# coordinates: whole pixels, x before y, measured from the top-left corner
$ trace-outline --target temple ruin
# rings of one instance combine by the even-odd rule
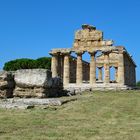
[[[66,89],[72,89],[83,90],[88,89],[92,90],[113,89],[125,89],[132,88],[135,86],[136,82],[136,75],[135,71],[136,65],[132,58],[125,48],[126,47],[120,46],[113,46],[113,41],[111,40],[104,40],[103,37],[103,32],[99,30],[96,29],[96,27],[90,25],[84,24],[83,26],[82,24],[82,29],[76,31],[73,46],[74,47],[70,48],[52,49],[50,53],[52,57],[52,64],[51,69],[52,73],[52,77],[58,77],[58,76],[62,78],[64,87]],[[87,51],[90,56],[90,62],[85,62],[87,61],[82,60],[82,55]],[[110,71],[112,67],[115,70],[114,75],[115,79],[111,80],[111,76]],[[73,51],[76,55],[76,57],[72,55]]]

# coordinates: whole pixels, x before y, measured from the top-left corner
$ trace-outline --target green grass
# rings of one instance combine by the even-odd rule
[[[117,92],[111,91],[109,92],[105,92],[85,93],[82,95],[77,95],[77,100],[63,105],[59,107],[53,107],[46,109],[42,109],[18,110],[8,110],[0,109],[0,140],[140,140],[140,91],[125,91]]]

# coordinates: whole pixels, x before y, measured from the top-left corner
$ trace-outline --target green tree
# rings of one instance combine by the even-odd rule
[[[24,58],[20,59],[13,60],[5,63],[3,69],[7,71],[14,71],[20,69],[31,69],[38,68],[51,69],[51,58],[49,57],[41,57],[43,58],[39,58],[35,60],[33,59]]]
[[[139,88],[140,86],[140,82],[139,80],[136,84]]]
[[[43,57],[36,59],[36,63],[37,67],[38,68],[51,69],[51,58],[49,57]]]

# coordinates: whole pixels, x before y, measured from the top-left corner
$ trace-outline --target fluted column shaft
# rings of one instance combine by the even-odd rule
[[[125,84],[124,75],[124,55],[122,51],[120,54],[119,52],[119,56],[118,69],[118,82],[121,84]]]
[[[108,53],[104,53],[104,83],[109,83],[110,81],[110,73],[109,60],[109,53],[107,52]]]
[[[61,78],[63,79],[64,67],[64,55],[61,55]]]
[[[58,75],[58,58],[57,54],[53,54],[52,57],[51,62],[52,60],[51,65],[52,77],[57,77]]]
[[[96,82],[96,64],[95,55],[95,51],[94,53],[90,53],[91,57],[90,66],[90,84],[95,84]]]
[[[118,82],[118,67],[115,67],[115,81]]]
[[[99,67],[98,70],[98,80],[101,81],[102,81],[102,67]]]
[[[65,85],[69,84],[70,80],[70,65],[69,58],[69,54],[66,54],[64,57],[64,64],[63,77],[63,84]]]
[[[83,72],[82,67],[83,69],[82,62],[82,53],[77,53],[77,63],[76,76],[76,83],[78,84],[82,84],[83,78]]]

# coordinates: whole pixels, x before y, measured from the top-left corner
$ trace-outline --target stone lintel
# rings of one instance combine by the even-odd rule
[[[88,52],[90,54],[94,54],[98,51],[95,49],[89,49]]]
[[[78,55],[81,55],[85,52],[83,51],[76,51],[74,52]]]
[[[60,49],[62,48],[58,49],[56,49],[50,50],[52,51],[48,54],[52,55],[56,55],[60,54],[61,55],[66,54],[70,54],[72,50],[71,48],[66,49],[64,48]]]
[[[102,40],[104,41],[100,41],[100,45],[103,46],[111,46],[115,43],[114,42],[113,40]]]
[[[85,30],[77,30],[75,34],[75,42],[78,41],[78,43],[83,43],[84,41],[84,43],[88,41],[99,41],[103,40],[103,32],[99,30],[87,29],[83,29]]]

